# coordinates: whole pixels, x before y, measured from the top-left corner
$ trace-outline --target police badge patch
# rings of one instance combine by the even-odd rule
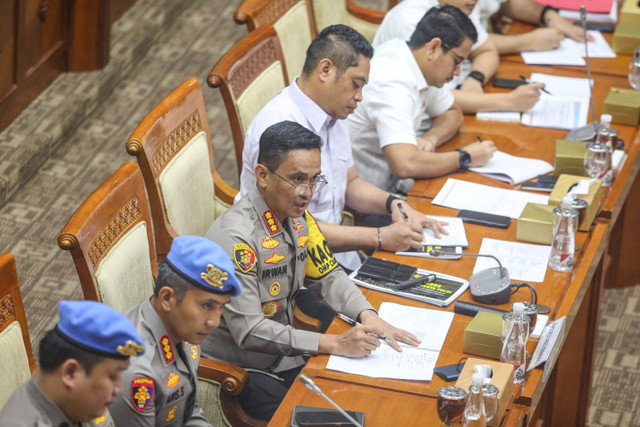
[[[236,264],[240,270],[244,273],[248,272],[255,266],[256,260],[256,256],[254,251],[249,245],[245,244],[235,244],[234,247],[234,259]]]
[[[262,304],[262,308],[263,314],[265,318],[271,318],[277,314],[279,310],[279,306],[278,302],[274,301],[270,301]]]
[[[279,241],[267,236],[265,236],[262,242],[262,247],[266,249],[273,249],[279,246],[280,242]]]
[[[133,378],[131,384],[131,400],[134,408],[140,412],[144,411],[149,405],[152,400],[154,391],[154,384],[153,379],[146,377]]]

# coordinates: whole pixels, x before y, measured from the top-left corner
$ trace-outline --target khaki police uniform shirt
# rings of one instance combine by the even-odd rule
[[[118,426],[211,426],[204,416],[196,401],[197,372],[200,356],[200,347],[183,342],[173,342],[161,319],[148,300],[131,308],[126,315],[136,328],[145,345],[145,354],[131,357],[131,364],[123,375],[123,390],[110,410],[112,415]]]
[[[339,266],[313,218],[307,211],[302,218],[288,218],[281,224],[254,186],[248,194],[226,211],[209,229],[205,236],[222,246],[234,262],[236,275],[242,286],[242,293],[225,305],[220,326],[211,333],[202,345],[203,354],[209,357],[238,365],[247,368],[278,372],[294,368],[304,363],[302,356],[317,354],[320,337],[319,333],[295,329],[291,326],[293,321],[293,299],[303,285],[315,293],[319,300],[333,309],[355,318],[364,310],[373,308],[358,289]]]
[[[19,387],[7,402],[0,413],[0,427],[73,427],[77,426],[86,427],[115,427],[115,424],[107,409],[104,416],[95,419],[91,422],[81,423],[70,421],[60,408],[51,400],[46,396],[37,383],[34,375],[27,382]],[[82,405],[82,400],[76,403]]]

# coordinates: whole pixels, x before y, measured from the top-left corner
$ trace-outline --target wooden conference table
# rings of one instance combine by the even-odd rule
[[[546,381],[542,379],[543,369],[535,369],[530,372],[521,396],[510,405],[501,425],[535,425],[556,426],[585,425],[589,401],[600,301],[603,283],[612,280],[640,280],[639,266],[630,257],[620,256],[637,247],[640,235],[636,219],[639,210],[640,170],[640,138],[636,127],[613,124],[626,142],[627,159],[616,181],[604,197],[602,209],[590,232],[578,232],[576,262],[573,272],[561,273],[548,269],[543,283],[531,283],[537,290],[539,303],[551,307],[550,321],[567,315],[564,340],[558,344],[559,354]],[[436,392],[439,387],[450,384],[435,376],[428,382],[370,378],[326,370],[328,356],[322,355],[311,358],[303,370],[333,400],[346,409],[366,412],[367,426],[441,425],[436,410]],[[530,127],[514,124],[477,121],[475,116],[466,116],[460,133],[441,148],[448,151],[474,141],[477,135],[484,139],[492,139],[500,150],[511,154],[554,162],[555,140],[565,137],[566,131]],[[503,188],[518,189],[513,186],[467,171],[434,179],[417,181],[409,195],[409,203],[419,211],[436,215],[455,216],[458,211],[430,203],[449,177]],[[471,275],[476,260],[465,256],[459,260],[442,260],[400,256],[378,251],[375,256],[465,278]],[[268,425],[273,426],[289,426],[293,407],[297,405],[323,407],[331,406],[297,381]],[[472,318],[456,314],[437,362],[438,366],[457,363],[460,358],[470,356],[462,352],[462,334]],[[619,70],[606,72],[606,66],[594,74],[594,104],[598,117],[610,86],[629,88],[625,73],[618,69],[629,61],[615,61],[611,67]],[[537,72],[574,77],[585,77],[584,68],[572,68],[529,66],[516,61],[501,61],[498,77],[516,78],[521,74]],[[509,229],[498,229],[466,224],[469,246],[464,252],[476,254],[484,237],[516,242],[516,221],[512,220]],[[452,312],[453,306],[442,308],[388,294],[361,288],[364,294],[376,309],[383,301]],[[512,302],[529,300],[529,291],[522,289],[511,297],[510,303],[496,307],[507,310]],[[329,329],[329,333],[342,333],[350,326],[336,319]],[[537,339],[530,339],[528,351],[533,352]],[[459,299],[465,301],[473,301],[466,291]],[[500,91],[488,85],[487,91]]]

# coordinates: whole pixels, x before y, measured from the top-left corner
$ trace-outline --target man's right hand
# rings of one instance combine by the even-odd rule
[[[468,152],[471,158],[471,166],[482,166],[489,162],[493,154],[497,149],[494,144],[493,140],[485,140],[481,142],[475,142],[463,147],[463,150]]]
[[[526,111],[533,107],[540,97],[540,89],[544,88],[544,83],[533,83],[531,84],[521,85],[511,92],[507,94],[510,104],[509,110],[521,112]]]
[[[339,335],[322,334],[320,340],[319,353],[326,354],[333,354],[353,358],[358,358],[367,356],[378,347],[380,346],[381,342],[375,335],[372,335],[372,330],[362,325],[358,325],[351,328],[345,332]]]
[[[381,227],[382,249],[390,252],[403,251],[409,249],[410,247],[418,249],[422,246],[422,242],[424,238],[423,227],[419,224],[403,221],[399,221],[385,227]]]
[[[538,28],[524,35],[528,38],[523,45],[523,51],[546,51],[555,49],[559,47],[561,42],[565,36],[557,28]]]

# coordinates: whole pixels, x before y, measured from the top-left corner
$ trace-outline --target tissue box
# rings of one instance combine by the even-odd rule
[[[555,175],[568,174],[588,177],[588,175],[584,168],[584,160],[587,142],[579,141],[556,140],[555,163]]]
[[[637,23],[631,22],[619,22],[615,29],[612,41],[612,49],[617,53],[630,55],[634,54],[636,46],[640,45],[640,27]]]
[[[589,231],[590,227],[599,211],[601,204],[601,180],[597,179],[590,184],[588,195],[578,195],[578,197],[586,201],[588,205],[585,215],[585,220],[579,228],[580,231]],[[582,180],[587,179],[581,176],[569,175],[560,175],[549,198],[549,204],[557,206],[561,204],[562,198],[567,194],[570,187]]]
[[[494,313],[480,311],[476,315],[465,329],[463,339],[463,352],[495,359],[500,359],[502,348],[501,336],[502,330],[502,315]]]
[[[492,421],[487,425],[492,426],[498,426],[502,420],[506,408],[510,401],[513,394],[513,381],[514,369],[513,365],[493,361],[474,358],[468,358],[460,375],[455,386],[464,389],[467,393],[472,382],[471,376],[474,372],[473,365],[490,365],[492,369],[492,377],[490,383],[499,388],[498,401],[498,408],[495,416]]]
[[[528,203],[523,210],[517,222],[516,239],[520,241],[550,245],[552,243],[553,233],[552,227],[553,209],[557,206],[549,205],[544,205]]]
[[[631,1],[625,1],[620,11],[620,16],[619,23],[628,23],[638,25],[640,25],[640,6],[637,2]]]
[[[605,100],[603,112],[612,115],[612,120],[614,123],[618,123],[636,126],[640,123],[640,92],[629,89],[614,88],[610,89],[609,93]]]

